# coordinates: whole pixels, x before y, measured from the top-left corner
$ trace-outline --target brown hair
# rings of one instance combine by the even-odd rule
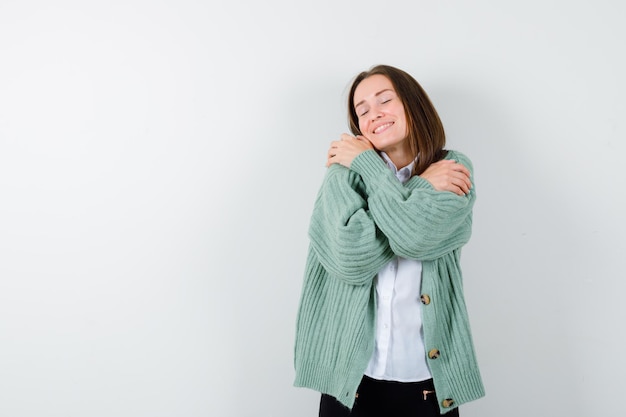
[[[355,135],[362,135],[358,123],[358,116],[354,107],[354,93],[361,81],[373,75],[382,75],[389,79],[404,107],[407,121],[407,137],[413,157],[419,155],[413,171],[413,175],[419,175],[431,164],[443,158],[448,153],[444,150],[445,142],[445,132],[441,121],[427,94],[416,80],[409,74],[395,67],[384,65],[377,65],[366,71],[362,72],[355,77],[349,92],[348,105],[349,124],[351,132]]]

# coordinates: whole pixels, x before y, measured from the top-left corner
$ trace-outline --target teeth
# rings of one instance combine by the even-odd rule
[[[374,133],[378,133],[381,130],[391,125],[393,123],[387,123],[385,124],[384,124],[378,127],[374,130]]]

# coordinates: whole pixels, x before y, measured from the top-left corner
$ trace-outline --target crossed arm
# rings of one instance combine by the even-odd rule
[[[420,176],[428,181],[436,191],[449,191],[459,195],[467,195],[472,185],[470,180],[471,174],[469,169],[462,164],[450,159],[444,159],[430,165]],[[340,140],[331,142],[327,157],[327,167],[333,164],[340,164],[350,169],[353,161],[357,156],[366,151],[374,148],[370,141],[363,136],[358,136],[354,137],[347,134],[342,134]]]
[[[329,168],[315,204],[309,230],[312,247],[320,262],[328,272],[348,283],[357,285],[369,283],[384,264],[396,256],[419,260],[435,259],[465,244],[471,235],[472,209],[475,197],[474,190],[471,186],[471,162],[463,154],[450,152],[447,159],[433,164],[422,175],[413,177],[404,186],[399,182],[372,148],[358,151],[349,161],[350,170],[336,158],[346,158],[346,154],[331,148],[329,155]]]

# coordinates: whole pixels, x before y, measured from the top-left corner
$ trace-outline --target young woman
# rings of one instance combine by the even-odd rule
[[[445,136],[441,122],[427,95],[415,79],[405,72],[391,66],[377,66],[356,76],[350,91],[348,107],[351,135],[345,134],[331,144],[327,157],[328,170],[314,206],[309,229],[310,243],[297,323],[295,354],[296,386],[307,387],[322,392],[319,417],[452,416],[458,415],[459,405],[483,396],[484,391],[475,356],[464,299],[459,250],[470,239],[474,193],[471,162],[462,153],[444,150]]]

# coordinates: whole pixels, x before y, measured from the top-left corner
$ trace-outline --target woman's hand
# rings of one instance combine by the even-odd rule
[[[469,170],[463,165],[451,160],[441,160],[430,165],[420,176],[430,182],[433,187],[438,191],[450,191],[461,196],[468,194],[471,187],[470,174]]]
[[[331,145],[327,155],[326,168],[333,164],[337,163],[349,168],[353,160],[361,153],[370,149],[373,149],[373,145],[365,137],[361,136],[354,137],[345,133],[341,135],[340,140],[331,142]]]

